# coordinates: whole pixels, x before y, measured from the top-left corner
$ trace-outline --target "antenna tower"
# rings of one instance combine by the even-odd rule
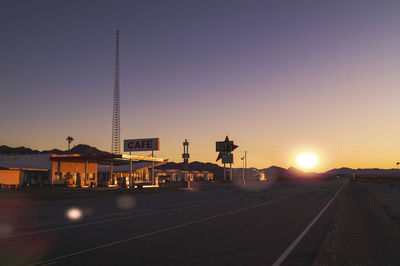
[[[119,64],[119,28],[116,32],[116,42],[115,63],[114,82],[113,105],[112,130],[112,138],[111,153],[115,154],[119,154],[120,152],[120,93]]]

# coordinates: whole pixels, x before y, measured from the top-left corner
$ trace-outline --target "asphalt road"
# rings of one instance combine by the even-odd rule
[[[36,213],[41,214],[33,220],[37,220],[46,216],[46,221],[34,228],[15,225],[17,229],[6,234],[0,230],[0,265],[23,265],[27,264],[48,265],[248,265],[274,265],[284,264],[311,265],[317,260],[319,264],[329,264],[333,253],[327,237],[331,237],[332,225],[337,219],[338,214],[343,215],[342,207],[346,198],[354,194],[351,184],[345,179],[320,182],[286,183],[280,182],[260,189],[254,184],[250,184],[247,191],[235,186],[220,185],[200,187],[195,191],[179,191],[143,194],[125,193],[125,200],[134,197],[135,206],[115,207],[122,195],[113,195],[89,198],[67,199],[60,201],[46,199],[47,203],[42,202]],[[73,222],[65,219],[62,214],[69,204],[88,210],[83,219]],[[323,246],[324,256],[320,255]],[[53,211],[59,215],[50,215]],[[342,259],[341,264],[347,264]]]

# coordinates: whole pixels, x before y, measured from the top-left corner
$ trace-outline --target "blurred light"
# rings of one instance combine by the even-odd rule
[[[68,209],[66,213],[66,217],[71,220],[78,220],[82,218],[82,211],[78,208],[73,207],[73,208]]]
[[[6,236],[11,234],[13,230],[12,226],[8,224],[0,224],[0,236]]]
[[[313,168],[317,165],[318,161],[318,160],[317,156],[313,153],[309,152],[304,152],[306,153],[301,153],[296,159],[297,165],[304,169],[309,169]]]
[[[116,204],[118,208],[123,209],[130,209],[136,206],[136,201],[134,197],[129,195],[122,195],[124,196],[119,196],[116,201]]]

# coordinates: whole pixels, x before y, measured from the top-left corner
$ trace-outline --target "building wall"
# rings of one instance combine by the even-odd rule
[[[19,185],[21,184],[20,179],[20,171],[18,170],[0,170],[0,184],[11,185]]]
[[[97,186],[98,174],[97,170],[98,166],[97,163],[87,163],[87,174],[86,185],[85,182],[85,162],[70,162],[56,161],[52,161],[51,177],[52,184],[56,184],[70,186],[72,187],[77,186]]]

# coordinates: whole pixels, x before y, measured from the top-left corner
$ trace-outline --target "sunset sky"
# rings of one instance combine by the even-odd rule
[[[187,137],[192,160],[216,162],[215,141],[223,140],[227,134],[239,147],[235,152],[235,167],[242,167],[240,157],[248,150],[248,165],[260,168],[276,165],[286,167],[295,166],[296,156],[302,152],[313,152],[318,155],[320,164],[314,170],[323,171],[336,167],[373,168],[395,168],[400,158],[400,38],[400,1],[301,1],[297,0],[263,1],[242,0],[156,1],[2,1],[0,8],[0,145],[24,146],[36,149],[67,148],[66,136],[71,135],[75,140],[73,144],[85,143],[110,152],[116,16],[120,17],[121,138],[160,137],[161,149],[156,155],[174,161],[181,161],[182,143]]]

